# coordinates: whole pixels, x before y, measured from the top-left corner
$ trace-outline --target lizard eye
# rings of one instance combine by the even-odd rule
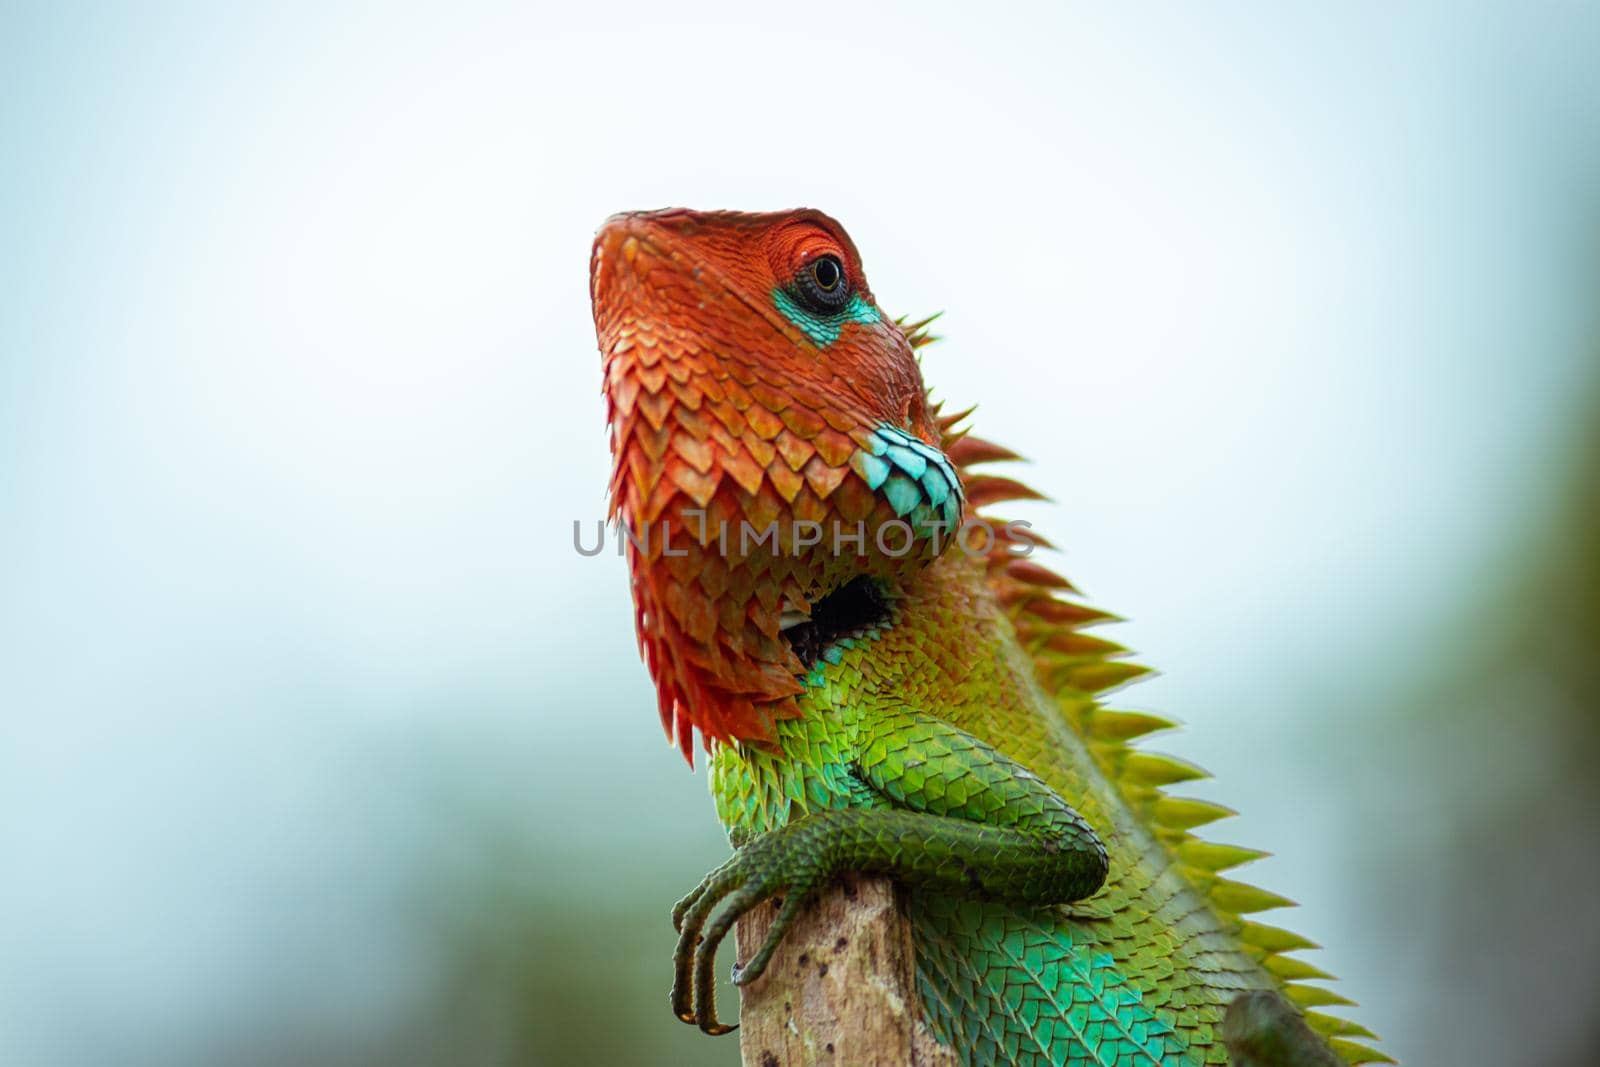
[[[843,310],[851,298],[849,281],[840,259],[831,254],[824,254],[811,260],[802,268],[793,285],[794,295],[809,309],[820,314],[831,314]]]

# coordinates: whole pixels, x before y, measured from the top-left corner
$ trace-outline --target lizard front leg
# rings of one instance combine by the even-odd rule
[[[713,976],[716,951],[737,919],[768,898],[782,894],[783,905],[758,953],[735,974],[741,985],[758,977],[807,898],[836,874],[848,871],[887,875],[915,887],[974,894],[1022,905],[1064,904],[1093,894],[1105,880],[1109,862],[1103,844],[1080,815],[1027,769],[972,736],[932,716],[908,710],[864,716],[855,729],[851,771],[877,804],[807,813],[747,843],[673,908],[678,933],[672,1001],[676,1016],[714,1035],[733,1029],[716,1020]]]

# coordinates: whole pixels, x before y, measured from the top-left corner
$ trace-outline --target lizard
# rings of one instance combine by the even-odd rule
[[[1312,942],[1250,916],[1291,901],[1222,874],[1265,853],[1204,840],[1193,831],[1234,812],[1166,789],[1205,772],[1134,743],[1171,720],[1105,706],[1103,695],[1145,673],[1120,646],[1086,630],[1114,617],[1087,604],[1072,584],[1031,557],[1050,543],[1022,523],[1001,521],[993,507],[1038,494],[987,466],[1019,457],[966,428],[971,411],[947,412],[923,384],[920,356],[932,322],[891,318],[878,308],[853,241],[833,218],[812,209],[768,214],[674,209],[614,215],[596,232],[589,279],[613,461],[608,508],[628,557],[636,633],[669,740],[693,766],[697,739],[707,755],[711,793],[734,852],[674,907],[673,1013],[709,1034],[727,1033],[714,1002],[715,954],[736,920],[764,901],[782,899],[766,941],[734,971],[738,985],[755,980],[806,901],[844,871],[888,875],[906,888],[922,1023],[965,1064],[1186,1065],[1231,1063],[1244,1067],[1392,1063],[1366,1027],[1321,1009],[1353,1003],[1315,980],[1332,977],[1294,954]]]

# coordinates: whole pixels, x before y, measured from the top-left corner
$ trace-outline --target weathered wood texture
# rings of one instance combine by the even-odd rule
[[[919,1018],[909,927],[894,882],[880,878],[849,877],[822,893],[805,909],[776,951],[763,978],[742,989],[740,1035],[744,1067],[957,1067],[951,1051],[937,1044]],[[773,901],[746,915],[736,926],[739,960],[752,957],[764,938],[778,907]]]

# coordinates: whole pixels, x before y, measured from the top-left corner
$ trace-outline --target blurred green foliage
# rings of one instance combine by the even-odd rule
[[[1371,920],[1424,989],[1415,997],[1417,1031],[1427,1036],[1426,1063],[1516,1063],[1534,1067],[1588,1067],[1600,1046],[1600,909],[1594,905],[1600,878],[1600,591],[1600,388],[1572,430],[1570,450],[1551,456],[1548,467],[1526,472],[1532,483],[1550,487],[1539,508],[1507,517],[1499,564],[1463,593],[1464,609],[1450,632],[1424,640],[1414,691],[1389,695],[1403,743],[1390,753],[1363,804],[1385,833],[1368,838],[1369,874],[1381,880],[1389,906],[1372,910]],[[1499,1024],[1488,1028],[1462,1025],[1463,1012],[1490,1011]]]

